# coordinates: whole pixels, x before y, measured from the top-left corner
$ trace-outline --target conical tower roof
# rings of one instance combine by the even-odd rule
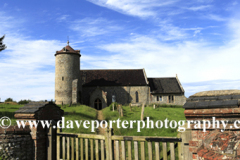
[[[74,50],[69,44],[69,40],[68,43],[65,47],[64,46],[62,50],[58,51],[57,50],[55,56],[59,54],[79,54],[77,55],[82,56],[80,54],[80,50]]]

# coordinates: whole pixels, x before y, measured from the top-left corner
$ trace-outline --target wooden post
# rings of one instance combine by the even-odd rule
[[[79,139],[78,138],[74,139],[76,140],[76,159],[79,160]]]
[[[123,117],[123,109],[121,104],[120,111],[120,116]]]
[[[88,139],[85,139],[85,160],[88,160],[89,159],[88,152]]]
[[[170,150],[171,156],[171,160],[175,160],[175,153],[174,142],[171,142],[170,145]]]
[[[101,140],[101,160],[102,160],[106,159],[104,157],[104,142],[105,141]]]
[[[95,139],[95,159],[98,160],[99,160],[99,152],[98,141],[99,140]],[[78,160],[78,159],[77,158],[77,160]]]
[[[65,145],[66,145],[65,141],[65,137],[62,137],[62,158],[65,159],[66,157],[66,149]]]
[[[131,150],[132,146],[131,148],[132,144],[131,146],[131,141],[126,142],[128,143],[128,160],[132,160],[132,148]]]
[[[56,131],[57,133],[56,128],[55,128],[52,126],[56,124],[54,123],[53,123],[48,130],[47,137],[48,135],[47,139],[48,145],[49,143],[47,150],[48,151],[47,154],[47,159],[50,160],[56,160],[56,138],[57,136]]]
[[[121,117],[121,105],[118,105],[118,107],[119,117]]]
[[[67,137],[67,159],[70,160],[70,137]]]
[[[121,141],[122,153],[122,160],[126,160],[126,154],[125,145],[125,141]]]
[[[106,128],[105,137],[106,151],[106,157],[107,155],[106,159],[109,160],[113,160],[112,144],[112,128]]]
[[[90,143],[91,153],[91,160],[95,159],[94,158],[94,152],[93,147],[94,149],[93,144],[93,139],[90,139]]]
[[[142,104],[141,116],[141,120],[145,119],[144,118],[144,108],[145,104]]]
[[[113,160],[113,152],[114,154],[113,150],[114,152],[113,148],[112,135],[112,128],[109,128],[109,133],[108,131],[109,137],[109,151],[110,159],[108,160]]]
[[[148,156],[149,160],[153,160],[152,157],[152,142],[148,142]]]
[[[144,142],[140,142],[141,146],[141,160],[145,160],[145,149]]]
[[[162,142],[163,154],[163,160],[167,160],[167,143],[166,142]]]
[[[119,160],[119,155],[120,157],[119,150],[119,141],[117,139],[115,142],[115,148],[116,146],[115,153],[115,159],[118,160]]]
[[[81,160],[85,159],[84,158],[83,145],[83,138],[81,138],[80,141],[80,145],[81,149],[80,147],[81,156]]]
[[[130,109],[130,111],[132,111],[131,102],[129,105]]]
[[[60,160],[60,136],[57,136],[57,160]],[[61,132],[60,131],[59,127],[57,130],[57,133]]]
[[[134,154],[135,158],[134,156],[135,160],[139,160],[138,155],[138,141],[134,141]]]
[[[178,150],[178,156],[179,160],[183,160],[182,147],[182,143],[180,142],[178,142],[178,148],[177,146]],[[180,138],[181,138],[181,133],[178,133],[177,137]]]
[[[74,147],[74,137],[71,137],[71,160],[74,160],[74,150],[75,152]]]
[[[159,160],[160,157],[159,152],[159,142],[155,142],[155,154],[156,160]]]
[[[153,106],[153,109],[155,109],[155,103]]]

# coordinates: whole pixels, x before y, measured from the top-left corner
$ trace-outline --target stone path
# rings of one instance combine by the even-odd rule
[[[97,113],[97,119],[99,122],[100,124],[100,121],[104,120],[104,119],[103,115],[102,110],[98,110]],[[99,127],[98,128],[98,134],[103,135],[105,134],[105,128],[104,130],[105,124],[103,124],[103,128]],[[121,159],[121,146],[119,146],[120,157]],[[116,154],[115,147],[114,148],[114,154],[113,152],[114,156]]]
[[[98,110],[97,113],[97,119],[99,122],[100,123],[103,119],[104,121],[103,116],[102,110]],[[105,134],[105,128],[104,130],[105,124],[103,124],[103,128],[99,126],[98,129],[98,134],[103,135]]]

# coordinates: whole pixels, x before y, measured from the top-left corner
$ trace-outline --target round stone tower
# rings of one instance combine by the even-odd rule
[[[77,103],[78,100],[79,102],[79,97],[78,93],[80,93],[79,89],[80,87],[79,83],[80,81],[80,56],[81,58],[80,50],[75,50],[71,47],[69,45],[69,41],[67,45],[67,46],[62,49],[63,50],[57,51],[56,50],[55,59],[55,98],[56,104],[66,104]]]

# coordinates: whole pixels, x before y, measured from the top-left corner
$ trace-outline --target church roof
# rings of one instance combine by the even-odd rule
[[[111,70],[81,70],[80,72],[83,83],[83,86],[144,86],[148,85],[145,75],[144,69],[121,69],[123,70],[118,69],[116,69]]]
[[[150,89],[150,90],[152,94],[156,94],[161,93],[159,94],[166,93],[184,93],[184,91],[181,87],[176,77],[172,77],[170,78],[148,78]]]

